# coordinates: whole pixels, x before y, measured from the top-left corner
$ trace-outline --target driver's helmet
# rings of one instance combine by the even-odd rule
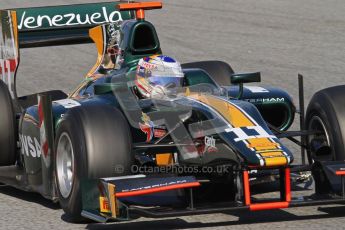
[[[160,55],[156,55],[147,57],[140,59],[137,67],[135,83],[138,91],[142,97],[147,98],[152,98],[161,99],[167,97],[176,96],[176,95],[182,87],[183,83],[184,75],[180,63],[174,59],[168,56]]]

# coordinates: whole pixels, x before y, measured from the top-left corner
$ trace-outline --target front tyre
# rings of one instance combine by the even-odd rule
[[[345,85],[342,85],[324,89],[314,94],[308,106],[306,114],[306,126],[308,130],[317,131],[317,133],[309,136],[307,139],[308,151],[314,161],[333,161],[331,160],[341,161],[345,160],[345,105],[344,101],[345,95]]]
[[[118,176],[130,174],[130,169],[133,160],[132,151],[132,142],[130,130],[126,119],[120,111],[110,106],[103,106],[94,105],[90,106],[76,107],[68,111],[59,125],[57,132],[54,160],[55,164],[55,181],[60,204],[64,211],[72,222],[79,222],[83,220],[81,216],[82,206],[81,181],[84,179],[97,179],[97,178]]]

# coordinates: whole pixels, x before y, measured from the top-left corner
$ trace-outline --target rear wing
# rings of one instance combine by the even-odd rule
[[[121,11],[117,10],[117,5],[121,3],[121,2],[111,2],[84,4],[44,7],[13,9],[16,11],[16,18],[19,34],[19,47],[24,48],[41,46],[58,45],[75,44],[92,42],[88,35],[89,29],[101,24],[112,23],[117,23],[126,20],[131,19],[135,17],[134,11]]]
[[[0,79],[6,83],[13,99],[17,98],[15,83],[16,79],[16,73],[19,63],[19,48],[25,48],[88,43],[93,42],[89,36],[89,29],[98,25],[109,23],[119,23],[136,17],[134,10],[119,11],[117,6],[118,4],[132,1],[119,1],[115,2],[110,2],[83,4],[57,6],[0,10]]]

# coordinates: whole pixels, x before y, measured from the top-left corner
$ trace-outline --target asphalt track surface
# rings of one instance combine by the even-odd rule
[[[238,72],[261,71],[263,78],[261,85],[271,85],[284,88],[293,96],[298,104],[297,74],[302,73],[305,77],[305,87],[306,103],[310,99],[314,92],[322,88],[345,83],[345,2],[341,0],[330,0],[326,1],[316,0],[219,0],[215,1],[179,0],[166,0],[163,10],[147,13],[147,18],[156,25],[164,53],[175,57],[182,62],[216,59],[228,62]],[[345,208],[341,207],[313,207],[248,213],[204,215],[189,217],[153,220],[141,218],[134,222],[105,225],[91,223],[85,224],[71,224],[66,222],[62,211],[58,205],[44,199],[40,195],[27,193],[7,187],[0,187],[0,229],[139,229],[191,229],[195,228],[226,229],[261,229],[265,228],[304,229],[345,229]],[[96,51],[93,45],[80,45],[78,46],[56,47],[22,50],[21,55],[21,64],[18,76],[18,91],[21,95],[53,89],[62,89],[69,92],[78,84],[96,60]],[[91,2],[84,0],[29,1],[15,0],[0,0],[0,8],[9,8]]]

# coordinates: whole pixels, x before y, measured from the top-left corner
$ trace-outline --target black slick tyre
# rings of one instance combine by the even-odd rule
[[[132,164],[132,142],[130,130],[127,121],[121,112],[117,109],[109,106],[99,105],[91,105],[72,108],[64,117],[58,128],[56,137],[54,158],[55,166],[55,170],[56,186],[60,204],[67,216],[69,221],[74,222],[79,222],[84,220],[81,216],[82,206],[82,202],[81,181],[85,179],[93,179],[126,175],[130,175],[130,168]]]
[[[227,63],[220,61],[200,61],[202,62],[197,62],[187,63],[181,64],[182,68],[198,68],[203,70],[207,72],[216,83],[221,86],[226,86],[230,85],[230,77],[234,72],[230,65]]]
[[[0,166],[9,166],[14,164],[16,159],[16,151],[17,131],[15,115],[12,99],[6,84],[0,79],[0,144],[1,148],[0,155]]]
[[[307,138],[308,152],[314,161],[345,161],[345,101],[344,103],[345,96],[345,85],[341,85],[321,90],[314,94],[308,106],[306,114],[306,129],[320,132],[317,134],[311,135]]]

